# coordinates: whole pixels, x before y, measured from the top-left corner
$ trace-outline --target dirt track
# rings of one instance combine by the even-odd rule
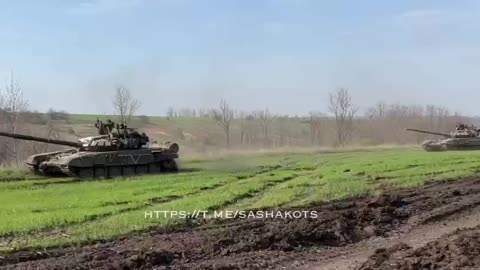
[[[0,268],[10,269],[265,269],[413,269],[480,269],[480,179],[466,179],[461,181],[436,183],[417,189],[407,189],[388,192],[378,196],[353,199],[312,206],[308,209],[318,211],[319,217],[315,219],[278,219],[210,221],[200,227],[179,229],[174,231],[154,231],[140,235],[131,235],[115,241],[109,241],[76,248],[53,249],[33,251],[21,251],[0,256]]]

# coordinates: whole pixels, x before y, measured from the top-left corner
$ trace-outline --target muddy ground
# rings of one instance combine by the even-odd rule
[[[112,241],[104,241],[79,247],[53,248],[42,250],[19,251],[0,255],[0,268],[5,269],[364,269],[480,269],[480,179],[471,178],[457,181],[437,182],[418,188],[387,191],[377,196],[357,198],[310,206],[308,210],[318,211],[318,218],[284,219],[244,219],[205,221],[201,225],[170,230],[157,230],[141,234],[135,234]],[[299,209],[281,209],[290,211]]]

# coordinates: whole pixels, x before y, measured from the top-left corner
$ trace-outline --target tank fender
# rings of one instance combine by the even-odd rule
[[[68,151],[57,151],[55,152],[51,152],[33,155],[27,158],[26,163],[29,165],[33,166],[37,166],[41,163],[50,159],[54,156],[67,152]]]

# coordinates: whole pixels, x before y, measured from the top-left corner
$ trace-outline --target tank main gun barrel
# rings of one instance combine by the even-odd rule
[[[0,132],[0,136],[8,137],[18,139],[25,140],[42,142],[46,143],[53,144],[68,146],[78,148],[83,148],[83,147],[82,143],[78,142],[65,141],[38,137],[28,135],[18,134],[14,133]]]
[[[427,134],[429,134],[443,136],[448,138],[452,136],[451,135],[443,133],[427,131],[418,129],[412,129],[408,128],[405,130],[410,131],[422,133]]]

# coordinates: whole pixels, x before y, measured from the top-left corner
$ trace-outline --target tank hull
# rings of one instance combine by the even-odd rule
[[[37,173],[52,176],[64,175],[79,178],[104,178],[144,174],[170,172],[176,172],[178,169],[175,159],[179,157],[176,152],[163,148],[140,148],[142,149],[98,152],[82,151],[74,149],[58,152],[45,153],[32,156],[27,160],[27,164]]]
[[[453,138],[437,140],[429,140],[422,143],[422,148],[427,151],[433,152],[442,151],[457,151],[476,150],[480,150],[480,137],[475,137],[473,138]]]

